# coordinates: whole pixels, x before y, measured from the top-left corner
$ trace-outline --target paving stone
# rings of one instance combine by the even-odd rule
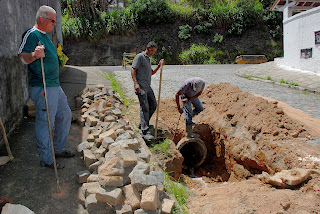
[[[135,165],[137,163],[138,159],[136,154],[135,151],[134,151],[130,149],[126,149],[121,152],[122,159],[124,163],[124,167],[129,167],[127,166]]]
[[[87,138],[87,141],[90,142],[95,142],[95,138],[93,134],[89,134]]]
[[[124,140],[121,140],[117,141],[117,143],[122,144],[126,144],[128,148],[133,150],[136,151],[140,148],[140,145],[137,139],[128,139]]]
[[[115,141],[125,140],[130,139],[132,139],[132,137],[130,133],[129,132],[125,132],[125,133],[118,136]]]
[[[110,137],[114,140],[115,140],[117,136],[115,130],[113,129],[111,129],[99,135],[100,142],[103,142],[104,138],[109,137]]]
[[[129,175],[130,179],[131,179],[132,176],[136,174],[149,174],[150,172],[150,165],[146,163],[141,162],[137,162],[139,163],[134,167],[132,171]]]
[[[104,202],[114,206],[119,204],[121,202],[122,196],[122,189],[120,188],[110,188],[108,189],[100,188],[98,192],[96,193],[96,197],[97,201]]]
[[[106,209],[106,203],[101,202],[97,201],[96,196],[96,194],[91,194],[86,197],[85,204],[85,206],[89,214],[106,214],[108,213]]]
[[[88,149],[90,148],[90,144],[86,141],[83,142],[77,146],[77,150],[78,152],[82,152],[83,150]]]
[[[100,175],[98,176],[99,178],[99,184],[103,187],[122,187],[124,185],[124,181],[122,176],[108,176]]]
[[[173,207],[175,203],[175,201],[173,200],[168,199],[164,199],[162,203],[162,213],[165,214],[171,214]]]
[[[151,154],[147,152],[143,149],[138,149],[136,152],[139,158],[140,158],[146,162],[149,162],[151,157]]]
[[[158,181],[156,177],[154,176],[142,174],[134,174],[134,175],[130,177],[131,181],[131,184],[135,187],[140,191],[141,191],[150,186],[157,185],[158,183]]]
[[[104,122],[115,122],[117,119],[115,116],[111,115],[108,115],[104,117]]]
[[[87,178],[89,177],[91,173],[87,170],[83,170],[85,171],[80,171],[76,173],[78,177],[78,183],[83,183],[87,182]]]
[[[2,210],[1,214],[33,214],[35,213],[28,208],[27,207],[20,204],[14,204],[6,203],[2,209]]]
[[[105,137],[103,140],[101,145],[106,149],[109,149],[109,147],[112,143],[116,142],[110,137]]]
[[[107,176],[119,175],[123,175],[124,171],[124,167],[123,160],[118,157],[115,157],[105,161],[105,163],[98,167],[98,174],[101,175]]]
[[[97,125],[98,121],[98,119],[96,117],[92,116],[89,115],[87,118],[87,120],[86,120],[88,124],[88,126],[92,127]]]
[[[143,190],[142,194],[141,201],[140,205],[142,209],[147,210],[157,210],[160,205],[159,196],[158,191],[156,186],[151,186]]]
[[[87,183],[95,182],[99,182],[99,179],[98,174],[90,174],[88,178],[87,179]]]
[[[97,161],[96,157],[92,152],[92,151],[88,149],[84,149],[86,150],[83,150],[84,158],[84,162],[86,167],[89,169],[89,166]]]
[[[157,179],[159,184],[160,183],[164,183],[164,174],[162,172],[158,171],[151,171],[149,175],[155,176]]]
[[[138,208],[140,205],[141,198],[139,193],[138,191],[133,185],[129,184],[129,185],[123,187],[123,191],[125,196],[125,200],[124,202],[125,204],[129,204],[133,209]]]
[[[82,188],[83,188],[85,192],[85,196],[88,196],[90,194],[94,194],[98,191],[100,187],[99,182],[93,182],[91,183],[84,183],[82,184]]]
[[[116,210],[116,214],[132,214],[133,212],[132,207],[130,205],[126,204],[124,204],[120,210]]]
[[[112,113],[115,115],[120,117],[122,113],[123,112],[119,109],[117,108],[113,110],[112,109]]]

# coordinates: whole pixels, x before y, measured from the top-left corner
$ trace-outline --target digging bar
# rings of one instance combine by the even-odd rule
[[[161,91],[162,75],[163,67],[163,63],[161,63],[160,77],[159,86],[158,102],[157,111],[156,117],[155,132],[154,138],[157,139],[157,135],[158,123],[159,110],[160,106],[160,99]]]
[[[44,94],[46,106],[47,118],[48,122],[48,126],[50,139],[52,155],[54,167],[56,180],[57,184],[58,192],[62,191],[60,189],[60,187],[58,174],[57,167],[55,157],[55,155],[53,143],[53,136],[51,128],[51,124],[49,112],[49,109],[47,95],[46,85],[45,76],[44,68],[43,57],[40,58],[41,62],[42,78],[43,82],[44,92]],[[39,40],[39,45],[40,47],[41,43]]]

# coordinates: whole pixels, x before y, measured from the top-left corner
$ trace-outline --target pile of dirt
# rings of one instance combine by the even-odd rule
[[[239,180],[251,177],[264,171],[271,175],[284,169],[289,169],[297,167],[306,168],[319,168],[319,161],[309,161],[306,157],[320,158],[320,146],[308,144],[307,141],[315,138],[320,135],[319,127],[320,121],[309,117],[301,111],[290,108],[279,102],[265,99],[248,93],[228,83],[219,83],[221,84],[210,85],[206,88],[200,98],[204,105],[205,110],[194,118],[195,125],[194,130],[206,144],[208,151],[207,161],[199,168],[195,170],[195,175],[208,177],[212,181],[232,181]],[[160,121],[162,126],[173,134],[176,133],[174,140],[176,143],[184,134],[185,125],[183,115],[179,122],[179,114],[174,99],[162,101],[160,105]],[[178,120],[180,125],[177,128]]]

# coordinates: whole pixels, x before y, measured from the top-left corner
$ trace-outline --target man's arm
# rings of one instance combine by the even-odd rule
[[[186,103],[195,99],[199,97],[202,93],[202,91],[199,92],[199,93],[189,99],[186,98],[182,101],[185,103]]]
[[[34,51],[30,53],[26,53],[24,52],[20,53],[18,57],[19,57],[19,59],[20,63],[27,64],[29,64],[42,57],[45,57],[44,50],[44,46],[42,45],[40,46],[36,46],[35,50]]]
[[[158,66],[152,71],[152,75],[154,75],[158,70],[161,66],[161,63],[163,67],[164,65],[164,59],[161,59],[159,62]]]
[[[180,96],[183,94],[182,91],[179,90],[176,94],[175,96],[176,100],[177,108],[179,112],[179,113],[183,113],[183,111],[180,106]]]
[[[134,84],[134,88],[137,93],[140,93],[141,89],[136,77],[136,68],[131,67],[133,68],[131,70],[131,74]]]

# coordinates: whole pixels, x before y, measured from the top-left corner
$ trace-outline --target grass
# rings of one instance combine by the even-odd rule
[[[283,79],[281,79],[280,82],[281,83],[290,85],[295,86],[299,86],[299,84],[294,82],[288,82]],[[254,78],[261,79],[265,79],[265,78],[257,76],[251,75],[242,74],[243,76],[249,78],[249,79]],[[266,79],[267,80],[274,81],[269,75]]]
[[[133,102],[125,96],[125,94],[122,89],[120,84],[114,76],[115,75],[111,74],[103,73],[103,74],[110,82],[110,84],[113,90],[118,93],[120,97],[123,101],[125,106],[127,107]]]
[[[165,139],[164,141],[159,143],[160,144],[156,144],[151,147],[151,149],[153,152],[157,152],[158,151],[164,154],[165,154],[166,158],[167,157],[171,156],[169,150],[170,146],[169,139]]]
[[[166,191],[171,193],[175,198],[178,203],[178,205],[175,205],[173,210],[172,213],[181,213],[186,214],[190,213],[187,211],[186,205],[188,201],[190,194],[188,190],[187,186],[183,185],[182,183],[178,182],[172,180],[168,173],[164,172],[165,176],[164,187]]]
[[[298,86],[300,85],[294,82],[288,82],[283,79],[282,80],[281,78],[280,83],[296,86]]]

